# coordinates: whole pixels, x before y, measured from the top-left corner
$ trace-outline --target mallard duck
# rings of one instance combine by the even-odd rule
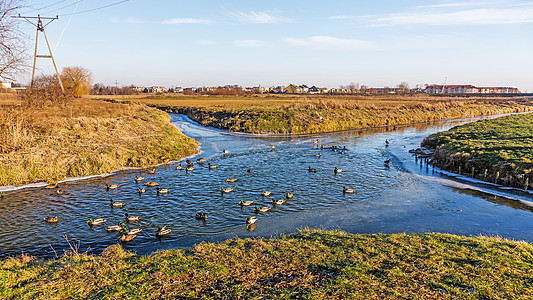
[[[313,143],[316,145],[319,143],[318,139],[315,139]]]
[[[58,217],[56,216],[52,217],[45,217],[44,220],[49,223],[57,223],[58,221]]]
[[[350,189],[345,187],[343,187],[343,192],[346,193],[354,193],[355,191],[354,189]]]
[[[271,145],[270,147],[272,152],[273,151],[274,151],[276,147],[274,146],[276,145]]]
[[[125,206],[125,203],[123,202],[117,202],[112,199],[109,200],[112,206],[115,207],[121,207]]]
[[[208,214],[204,213],[198,212],[200,213],[196,213],[195,218],[199,220],[203,220],[205,221],[207,217],[207,215]]]
[[[183,167],[181,164],[181,162],[179,165],[175,167],[176,170],[180,170],[184,168]]]
[[[138,216],[130,216],[129,213],[127,213],[122,217],[125,217],[127,221],[131,221],[129,222],[135,221],[139,221],[140,219],[140,217]]]
[[[226,179],[226,183],[233,182],[235,182],[239,180],[235,178],[229,178],[231,179]]]
[[[156,170],[155,167],[154,169],[148,170],[145,172],[148,174],[155,174]]]
[[[272,193],[269,191],[262,191],[261,195],[264,196],[270,196]]]
[[[52,184],[50,184],[45,187],[47,189],[53,189],[57,187],[58,187],[58,182]]]
[[[109,189],[118,189],[119,186],[116,184],[111,185],[107,184],[106,183],[106,187],[109,191]]]
[[[59,190],[56,190],[56,194],[59,195],[61,195],[65,192],[61,189],[57,189]]]
[[[387,138],[385,141],[385,145],[388,146],[389,144],[389,142]]]
[[[125,225],[123,222],[119,222],[118,225],[113,225],[106,228],[106,231],[119,231],[124,230],[122,229],[126,226]]]
[[[226,188],[224,189],[220,188],[220,191],[223,193],[229,193],[233,191],[233,188]]]
[[[211,169],[215,169],[218,167],[215,165],[211,165],[209,162],[208,164],[208,168]]]
[[[195,164],[190,160],[186,160],[187,165],[189,166],[193,166]]]
[[[247,172],[251,174],[252,173],[252,169],[248,169]]]
[[[99,218],[95,219],[91,218],[86,222],[91,226],[96,225],[100,225],[104,223],[107,220],[103,218]]]
[[[166,226],[161,227],[163,228],[158,228],[158,230],[156,232],[156,236],[158,237],[170,234],[171,230],[170,229],[166,229]]]
[[[293,197],[293,193],[288,192],[286,195],[286,199],[287,198],[289,199]]]
[[[319,153],[314,156],[318,157],[321,157],[321,153]]]
[[[318,171],[314,168],[309,167],[308,170],[310,172],[316,172]]]
[[[160,185],[156,182],[148,182],[144,185],[151,187],[157,186]]]
[[[145,178],[141,176],[135,176],[134,180],[137,182],[143,181]]]
[[[270,207],[263,207],[259,208],[258,206],[255,206],[254,211],[259,212],[266,212],[270,210]]]
[[[127,235],[136,235],[138,234],[143,230],[138,228],[132,229],[129,230],[124,227],[121,231],[122,232]]]
[[[133,240],[136,236],[137,235],[130,235],[124,234],[126,235],[122,235],[120,239],[122,243],[123,242],[128,242]]]
[[[160,194],[164,194],[169,193],[169,189],[163,188],[164,189],[157,188],[157,193]]]
[[[138,193],[141,194],[146,192],[146,189],[140,188],[138,188]]]
[[[229,154],[229,151],[225,149],[222,150],[223,154]]]
[[[0,192],[0,198],[4,197],[5,195],[5,193],[4,192]]]
[[[248,201],[240,200],[239,203],[240,205],[245,206],[249,206],[253,204],[255,202],[250,200],[251,201]]]
[[[385,164],[389,164],[391,161],[390,157],[389,159],[385,160],[384,163]]]
[[[198,158],[196,161],[200,164],[206,163],[204,162],[207,161],[203,158]]]
[[[271,200],[271,203],[273,203],[277,205],[281,205],[285,203],[285,200],[279,199],[281,200],[273,200],[275,199]]]
[[[343,170],[336,167],[334,167],[334,172],[335,174],[340,173],[343,171]]]
[[[194,170],[194,167],[190,166],[192,167],[187,167],[186,170],[188,172],[190,172]]]
[[[257,221],[257,217],[251,216],[252,217],[248,217],[246,221],[247,225],[251,225],[255,223]]]

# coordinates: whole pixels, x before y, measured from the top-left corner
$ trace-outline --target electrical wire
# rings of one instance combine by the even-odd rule
[[[69,1],[67,0],[62,0],[60,1],[59,1],[49,5],[36,9],[34,10],[42,10],[56,5],[62,3],[66,1]]]
[[[42,14],[48,14],[64,9],[72,6],[81,2],[86,1],[84,0],[79,0],[75,2],[64,6],[44,13]]]
[[[94,11],[102,9],[120,4],[126,2],[131,1],[129,0],[123,0],[114,3],[99,7],[92,9],[85,10],[83,11],[77,12],[70,14],[65,14],[59,16],[68,16],[80,14]],[[80,0],[82,1],[84,0]]]

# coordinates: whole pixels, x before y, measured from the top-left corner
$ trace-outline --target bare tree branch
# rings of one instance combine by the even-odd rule
[[[15,80],[15,75],[22,71],[25,65],[26,58],[26,46],[24,42],[24,38],[23,33],[19,30],[15,19],[10,16],[15,14],[17,10],[21,8],[21,0],[0,0],[0,80]]]

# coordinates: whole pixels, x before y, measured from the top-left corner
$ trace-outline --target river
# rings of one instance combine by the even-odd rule
[[[79,252],[100,253],[105,247],[119,242],[120,234],[106,231],[106,227],[124,220],[124,213],[141,216],[138,222],[126,222],[128,229],[141,228],[142,232],[124,247],[139,254],[148,254],[156,250],[190,246],[205,241],[222,241],[230,238],[269,237],[294,232],[302,228],[340,229],[352,233],[400,233],[443,232],[468,236],[487,235],[533,242],[533,232],[529,230],[533,217],[533,195],[527,192],[494,186],[440,171],[416,159],[407,150],[418,147],[424,137],[472,120],[458,120],[398,127],[393,130],[381,129],[296,136],[262,136],[233,133],[201,126],[182,115],[172,114],[171,120],[183,133],[201,142],[200,155],[189,159],[206,158],[206,165],[195,164],[195,171],[176,170],[177,163],[159,166],[154,174],[146,174],[145,170],[129,170],[106,176],[63,183],[59,186],[65,193],[59,196],[52,190],[41,188],[26,188],[8,192],[0,201],[0,258],[24,253],[44,258],[60,256],[72,246]],[[169,194],[157,194],[155,188],[148,187],[143,195],[136,192],[147,181],[159,182],[161,188],[169,188]],[[239,206],[239,200],[253,200],[259,207],[268,206],[271,210],[264,213],[253,213],[253,206]],[[155,238],[155,231],[163,225],[172,230],[171,234],[162,238]],[[90,227],[87,223],[88,218],[106,218],[104,225]],[[111,207],[109,199],[126,202],[123,208]],[[247,227],[245,221],[250,216],[257,216],[255,227]],[[207,221],[195,219],[196,212],[207,212]],[[58,216],[59,223],[46,223],[43,217]],[[272,205],[272,199],[286,199],[284,205]],[[119,189],[106,190],[106,184],[119,184]],[[133,176],[145,176],[145,181],[136,183]],[[220,188],[234,188],[232,193],[221,193]],[[354,189],[354,194],[343,193],[343,187]],[[271,197],[260,196],[264,190],[272,191]],[[334,166],[343,169],[342,173],[334,174]],[[293,199],[284,198],[287,191],[293,193]],[[207,162],[216,165],[218,169],[208,169]],[[236,182],[225,183],[228,178],[237,178]],[[336,145],[340,146],[338,151],[331,150]],[[308,172],[310,166],[317,172]],[[390,164],[383,163],[390,158]]]

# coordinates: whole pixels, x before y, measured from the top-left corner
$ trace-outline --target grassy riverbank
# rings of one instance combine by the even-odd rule
[[[18,100],[15,95],[2,94],[0,101],[0,173],[0,186],[23,184],[42,181],[54,182],[69,177],[95,175],[114,171],[123,167],[147,167],[188,156],[196,152],[197,142],[181,134],[178,129],[169,123],[169,117],[165,112],[142,105],[131,103],[112,103],[98,100],[78,99],[61,106],[31,107]]]
[[[436,149],[433,163],[442,169],[464,174],[483,180],[520,188],[530,188],[533,183],[533,114],[524,114],[508,116],[490,120],[483,120],[456,127],[448,131],[434,134],[424,140],[422,146]]]
[[[174,298],[200,299],[216,298],[233,299],[289,299],[297,298],[320,299],[372,299],[377,298],[416,299],[525,299],[533,296],[533,246],[529,243],[484,237],[471,238],[437,233],[414,235],[401,234],[387,235],[353,235],[340,232],[305,230],[296,234],[273,239],[236,239],[217,244],[204,242],[192,248],[161,251],[148,256],[136,256],[112,245],[100,256],[71,254],[59,259],[40,262],[31,257],[13,258],[0,261],[0,298],[64,299],[68,298],[107,299],[142,298],[149,299]]]
[[[132,100],[126,98],[122,101],[138,101],[167,111],[186,114],[192,119],[206,126],[211,126],[237,132],[260,133],[307,133],[326,132],[350,129],[389,126],[430,121],[533,110],[533,102],[520,98],[474,97],[434,97],[426,95],[354,96],[298,96],[294,95],[276,96],[249,96],[243,97],[221,96],[154,96]]]

